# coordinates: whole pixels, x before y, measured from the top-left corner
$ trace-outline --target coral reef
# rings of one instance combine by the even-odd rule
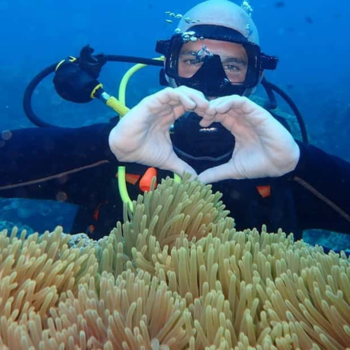
[[[59,226],[54,232],[27,236],[25,231],[19,234],[15,228],[9,235],[6,230],[0,233],[0,349],[232,349],[344,349],[350,346],[350,260],[343,254],[324,254],[320,247],[312,247],[301,241],[293,242],[293,236],[281,232],[269,234],[264,226],[260,233],[256,230],[235,231],[233,220],[220,200],[220,193],[212,193],[211,187],[186,179],[180,184],[168,178],[154,190],[136,199],[133,214],[125,206],[125,219],[110,234],[97,242],[82,235],[74,237],[63,233]]]

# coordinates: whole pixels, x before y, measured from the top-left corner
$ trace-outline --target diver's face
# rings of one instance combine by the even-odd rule
[[[216,54],[220,56],[223,69],[231,83],[236,84],[244,83],[246,77],[248,62],[247,53],[242,45],[234,43],[208,39],[204,39],[193,42],[191,41],[184,44],[180,52],[178,67],[178,75],[185,78],[190,78],[196,73],[203,63],[205,57]]]

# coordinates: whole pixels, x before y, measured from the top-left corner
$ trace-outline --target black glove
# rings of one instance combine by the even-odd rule
[[[56,91],[63,99],[78,103],[85,103],[92,100],[91,94],[96,87],[100,84],[97,80],[102,67],[106,62],[106,57],[102,54],[93,56],[92,54],[94,50],[89,46],[85,46],[81,51],[79,59],[75,59],[71,57],[67,59],[58,66],[53,81]]]

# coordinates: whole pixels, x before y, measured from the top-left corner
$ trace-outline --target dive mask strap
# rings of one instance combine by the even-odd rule
[[[261,52],[260,56],[261,62],[261,70],[275,70],[277,67],[278,62],[278,58],[274,56],[270,56],[265,54]]]

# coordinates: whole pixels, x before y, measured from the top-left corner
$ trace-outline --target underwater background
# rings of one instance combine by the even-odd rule
[[[166,11],[183,14],[190,8],[202,1],[169,0],[165,1],[147,0],[119,0],[99,2],[91,1],[56,1],[48,0],[26,1],[14,0],[8,1],[0,0],[0,35],[1,39],[0,72],[0,131],[17,128],[34,127],[24,114],[22,104],[23,94],[27,85],[36,74],[46,67],[71,55],[78,56],[83,45],[90,44],[98,53],[155,57],[155,40],[169,38],[176,27],[176,23],[167,23]],[[250,5],[254,8],[253,18],[259,30],[262,49],[265,53],[278,56],[280,60],[277,71],[266,73],[267,79],[285,90],[298,106],[305,120],[311,142],[325,151],[350,161],[350,65],[349,61],[350,53],[349,37],[350,29],[350,2],[345,0],[336,2],[295,0],[275,1],[251,0]],[[14,225],[41,232],[61,224],[68,233],[76,208],[66,203],[11,199],[0,199],[0,228],[10,228]],[[97,101],[82,105],[77,105],[64,101],[54,92],[51,75],[34,92],[33,108],[38,116],[48,122],[62,126],[80,126],[107,121],[114,116],[113,112]],[[158,90],[158,68],[151,67],[132,78],[127,95],[127,103],[130,108],[144,97]],[[108,93],[117,95],[120,79],[130,65],[118,63],[109,63],[103,69],[100,79]],[[350,236],[317,231],[310,231],[305,237],[311,244],[316,242],[332,248],[350,248]],[[281,108],[287,107],[281,102]]]

